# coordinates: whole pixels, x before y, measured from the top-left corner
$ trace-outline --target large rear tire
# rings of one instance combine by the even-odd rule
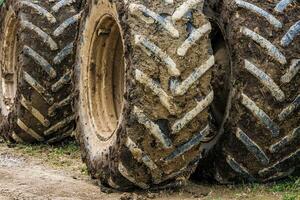
[[[128,0],[126,4],[121,1],[100,0],[100,1],[89,0],[85,17],[82,22],[78,46],[76,70],[76,81],[79,94],[77,109],[79,117],[77,127],[84,160],[92,176],[100,178],[102,184],[121,190],[129,189],[137,186],[144,189],[157,186],[161,186],[176,180],[181,183],[185,181],[195,169],[200,158],[210,149],[216,138],[209,121],[209,108],[214,96],[210,85],[211,77],[211,69],[214,63],[209,37],[211,26],[203,14],[201,1],[190,0],[183,3],[168,1],[147,1],[147,5],[139,1]]]
[[[300,13],[300,3],[296,2],[283,0],[278,2],[272,1],[244,0],[225,0],[223,9],[222,18],[227,31],[227,36],[232,52],[232,63],[234,90],[231,113],[226,127],[228,128],[222,140],[223,145],[220,145],[222,153],[216,153],[221,159],[215,159],[216,179],[222,183],[245,181],[255,181],[262,182],[274,180],[286,177],[300,168],[300,117],[299,112],[300,100],[299,91],[300,78],[298,74],[300,67],[300,23],[299,19]]]
[[[7,139],[14,142],[30,143],[37,142],[55,142],[70,136],[74,129],[74,121],[75,117],[71,105],[74,96],[71,81],[74,60],[73,51],[74,42],[77,30],[77,23],[81,15],[78,10],[80,6],[79,1],[54,1],[6,0],[0,12],[1,26],[0,38],[1,92],[0,98],[1,110],[1,134]]]

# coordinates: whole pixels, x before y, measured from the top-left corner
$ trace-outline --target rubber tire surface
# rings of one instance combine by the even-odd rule
[[[30,143],[39,142],[55,142],[70,136],[74,129],[74,118],[73,110],[71,106],[74,96],[73,92],[74,88],[71,82],[74,61],[73,50],[74,42],[77,31],[77,24],[81,15],[79,11],[80,1],[33,1],[27,0],[21,1],[7,0],[1,9],[0,17],[2,30],[0,38],[3,42],[9,35],[14,34],[16,45],[16,51],[14,57],[16,60],[17,86],[17,90],[14,102],[8,114],[2,117],[1,126],[1,133],[7,139],[14,142]],[[10,45],[0,45],[0,61],[5,68],[5,60],[9,50]],[[14,33],[4,31],[11,30],[7,28],[7,21],[15,21],[16,28]],[[5,78],[4,69],[2,69],[3,79]],[[14,13],[11,17],[7,17],[9,13]]]
[[[211,131],[209,119],[209,108],[214,96],[210,85],[211,77],[211,69],[214,64],[209,36],[211,25],[202,13],[202,4],[197,1],[174,2],[170,1],[148,1],[146,5],[141,1],[128,0],[126,4],[116,1],[112,3],[107,0],[95,1],[89,0],[87,4],[85,17],[82,21],[77,53],[76,80],[79,97],[77,104],[78,118],[77,124],[78,132],[78,139],[81,145],[83,157],[92,176],[101,180],[101,184],[120,190],[128,190],[135,187],[145,189],[163,186],[173,182],[182,183],[187,179],[194,170],[201,156],[205,154],[215,141],[215,133]],[[89,61],[90,48],[93,34],[101,17],[106,15],[113,16],[118,23],[124,45],[124,50],[126,70],[125,79],[126,85],[124,97],[125,101],[118,127],[110,138],[101,140],[101,134],[97,134],[98,130],[94,128],[88,109],[85,92],[87,88],[87,73],[92,65]],[[184,51],[185,46],[192,46]],[[109,33],[106,29],[100,32]],[[174,23],[169,19],[173,16]]]
[[[249,0],[245,1],[235,0],[224,0],[222,17],[232,54],[232,65],[234,86],[231,112],[228,120],[226,133],[223,138],[218,153],[219,158],[214,162],[215,178],[221,183],[227,183],[243,181],[262,182],[274,180],[286,177],[295,171],[299,170],[300,158],[300,138],[299,91],[300,78],[298,74],[300,63],[300,47],[299,24],[300,4],[295,1],[267,1]]]

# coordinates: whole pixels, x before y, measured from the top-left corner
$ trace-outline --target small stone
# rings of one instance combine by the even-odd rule
[[[152,199],[153,199],[157,196],[153,193],[148,193],[147,196],[147,198]]]
[[[133,200],[133,198],[132,194],[128,193],[123,193],[120,198],[120,200]]]

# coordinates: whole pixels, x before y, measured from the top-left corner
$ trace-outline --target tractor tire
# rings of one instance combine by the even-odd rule
[[[1,9],[0,15],[1,29],[0,37],[1,93],[0,97],[1,111],[1,134],[8,140],[12,142],[25,143],[48,142],[56,142],[70,136],[75,127],[75,116],[71,106],[74,96],[74,88],[72,84],[73,65],[75,58],[73,54],[73,48],[78,26],[78,21],[82,15],[79,11],[80,3],[77,1],[58,1],[6,0]]]
[[[219,148],[218,157],[214,159],[215,177],[220,183],[245,182],[265,182],[280,179],[288,176],[299,169],[300,163],[300,115],[299,111],[300,101],[300,77],[298,73],[300,68],[300,3],[296,1],[277,1],[241,0],[225,0],[221,17],[226,30],[232,57],[233,90],[231,111],[223,138],[221,148]]]
[[[93,177],[99,179],[103,186],[121,190],[129,190],[136,187],[144,189],[155,188],[162,188],[182,185],[195,169],[199,160],[211,147],[217,138],[210,121],[209,109],[214,96],[210,83],[211,79],[211,70],[214,65],[214,59],[209,38],[211,27],[209,22],[202,13],[202,1],[188,0],[183,3],[178,1],[130,1],[88,0],[85,13],[82,21],[78,43],[75,79],[79,96],[76,106],[78,113],[77,127],[78,139],[82,149],[83,159],[87,165],[90,173]]]

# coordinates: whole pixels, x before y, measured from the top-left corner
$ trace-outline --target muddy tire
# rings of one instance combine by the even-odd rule
[[[73,65],[75,58],[73,51],[74,42],[77,30],[77,22],[81,15],[78,8],[79,1],[34,1],[27,0],[21,1],[7,0],[1,9],[0,20],[1,18],[0,51],[1,79],[1,93],[0,97],[1,107],[1,133],[7,139],[14,142],[30,143],[37,142],[54,142],[70,136],[74,129],[74,115],[71,105],[74,96],[73,92],[74,88],[71,83],[71,79],[73,72]]]
[[[164,187],[170,183],[174,186],[183,183],[194,170],[201,156],[205,154],[215,141],[215,135],[209,122],[209,106],[213,100],[214,94],[210,86],[211,72],[214,62],[209,37],[211,26],[202,13],[201,1],[187,1],[183,3],[168,1],[148,1],[147,5],[139,1],[128,0],[126,4],[116,1],[112,3],[108,0],[95,1],[89,0],[86,15],[82,21],[80,36],[78,46],[76,70],[76,80],[79,97],[77,104],[78,118],[78,136],[83,154],[83,159],[87,164],[89,170],[93,177],[100,178],[102,184],[120,190],[127,190],[134,187],[138,187],[144,189],[163,186]]]
[[[241,181],[253,181],[264,182],[279,179],[287,176],[299,169],[300,161],[300,116],[299,111],[300,101],[300,77],[298,73],[300,66],[300,23],[299,19],[300,9],[300,2],[284,1],[265,1],[249,0],[245,1],[239,0],[226,0],[222,16],[226,25],[227,36],[232,52],[232,65],[234,86],[231,112],[228,121],[226,133],[221,141],[223,141],[220,158],[215,164],[216,173],[215,178],[222,183]]]

